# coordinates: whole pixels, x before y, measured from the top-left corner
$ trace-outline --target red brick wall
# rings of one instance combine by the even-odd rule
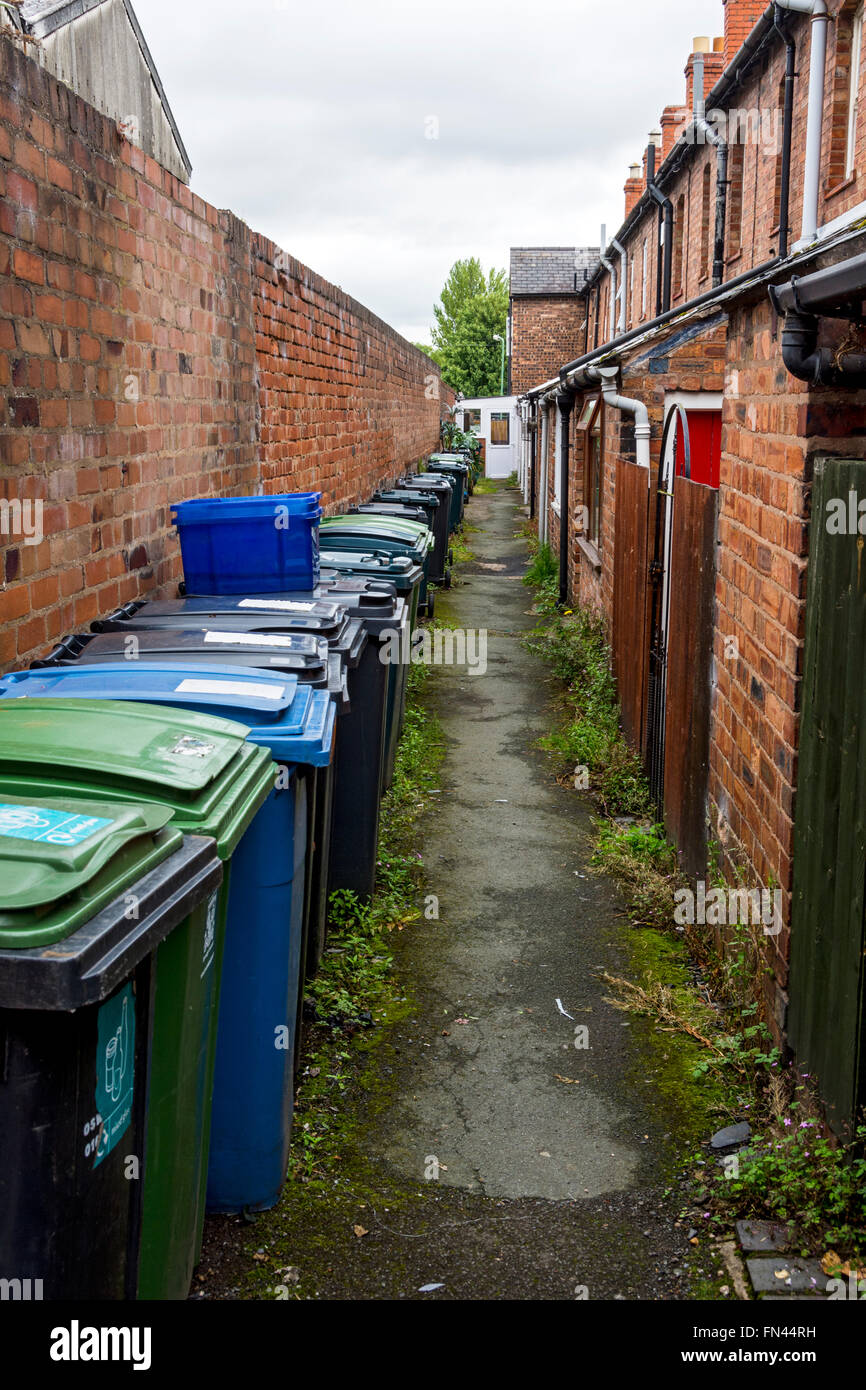
[[[583,299],[572,296],[564,297],[527,296],[514,298],[512,302],[512,337],[511,390],[518,395],[557,375],[560,367],[583,353],[585,308]]]
[[[170,530],[170,504],[192,496],[315,488],[330,505],[356,498],[437,446],[439,434],[439,376],[434,364],[348,296],[288,258],[282,284],[271,266],[275,251],[228,212],[217,211],[118,134],[114,125],[4,40],[0,42],[0,497],[42,501],[44,537],[39,545],[3,534],[3,587],[0,591],[0,667],[23,664],[59,637],[134,596],[172,588],[181,575],[178,545]]]

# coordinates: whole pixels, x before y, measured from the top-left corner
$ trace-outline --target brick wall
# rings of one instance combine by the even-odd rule
[[[433,363],[362,306],[287,256],[275,270],[276,249],[227,212],[211,207],[136,147],[120,140],[115,125],[0,38],[0,497],[43,502],[43,540],[3,534],[3,587],[0,591],[0,667],[24,664],[62,634],[139,595],[171,590],[181,575],[178,544],[170,530],[170,504],[184,498],[256,491],[320,489],[330,507],[358,498],[438,445],[440,412],[449,402]]]
[[[512,335],[511,390],[518,395],[557,375],[561,365],[583,354],[585,307],[583,298],[571,295],[554,297],[538,296],[515,297],[512,301]]]

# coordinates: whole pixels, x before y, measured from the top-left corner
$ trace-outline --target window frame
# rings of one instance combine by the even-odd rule
[[[856,170],[856,146],[858,121],[860,112],[860,81],[862,62],[864,27],[864,4],[861,3],[851,17],[851,45],[849,65],[847,109],[846,114],[846,152],[844,176],[846,180],[852,177]]]
[[[598,553],[601,548],[601,523],[603,512],[603,475],[604,403],[601,394],[588,398],[584,403],[576,428],[582,444],[583,458],[583,492],[588,524],[583,539]],[[595,471],[594,467],[593,444],[598,439],[598,459],[597,480],[593,475]]]

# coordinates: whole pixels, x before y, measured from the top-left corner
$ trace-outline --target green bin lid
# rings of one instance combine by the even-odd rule
[[[166,828],[172,818],[171,808],[154,804],[113,803],[73,798],[12,797],[2,794],[0,798],[0,947],[29,948],[60,942],[181,847],[184,839],[179,829]]]
[[[41,796],[91,796],[102,800],[156,803],[171,808],[173,825],[188,832],[214,838],[221,859],[228,857],[274,785],[270,751],[246,743],[247,726],[185,709],[121,702],[81,700],[28,699],[0,702],[0,800],[8,795],[25,797],[37,790]]]

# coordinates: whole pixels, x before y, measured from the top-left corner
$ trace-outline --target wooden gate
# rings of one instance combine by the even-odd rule
[[[650,629],[646,760],[651,789],[667,828],[677,844],[683,869],[694,878],[705,872],[707,840],[706,809],[707,805],[718,489],[695,478],[718,478],[709,465],[714,457],[699,440],[697,449],[692,448],[689,413],[675,405],[668,414],[663,435],[654,519],[653,558],[650,570],[652,593]],[[711,445],[716,437],[712,429],[704,432]]]
[[[866,540],[857,533],[856,499],[866,496],[866,462],[823,458],[815,462],[798,785],[796,808],[788,1035],[799,1062],[817,1076],[832,1127],[843,1134],[866,1101],[866,1085],[864,883],[866,879],[866,569]],[[852,492],[856,502],[843,534],[832,533],[828,525],[828,503],[837,502],[847,518]]]
[[[642,754],[645,746],[645,731],[648,576],[647,542],[648,482],[647,470],[618,458],[616,469],[616,493],[614,577],[613,659],[624,731],[631,746]]]

